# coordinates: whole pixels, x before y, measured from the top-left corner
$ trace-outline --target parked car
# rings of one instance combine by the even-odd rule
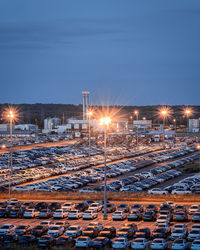
[[[196,240],[194,240],[191,245],[191,250],[199,250],[200,248],[200,240],[198,239]]]
[[[82,212],[81,212],[78,210],[71,210],[68,214],[68,219],[78,219],[82,217]]]
[[[14,230],[15,234],[16,234],[20,236],[25,234],[31,232],[32,228],[30,225],[19,225],[15,228],[15,232]]]
[[[70,236],[61,236],[57,238],[56,241],[56,245],[67,245],[67,246],[72,248],[75,244],[75,242],[76,242],[74,238]]]
[[[120,237],[118,238],[117,238],[113,241],[112,246],[113,249],[126,249],[130,247],[131,245],[130,239],[129,241],[126,237]]]
[[[92,241],[90,237],[86,236],[80,236],[76,241],[75,245],[77,249],[78,248],[90,248],[92,245]]]
[[[64,227],[62,227],[64,226],[54,225],[50,227],[49,228],[47,232],[47,236],[48,235],[52,237],[57,237],[61,236],[64,232]]]
[[[149,240],[148,240],[145,238],[136,238],[132,243],[131,248],[136,250],[137,249],[148,249],[150,245]]]
[[[55,239],[54,237],[49,235],[47,235],[40,237],[40,239],[38,241],[38,246],[43,247],[50,247],[54,245],[55,245]]]
[[[31,234],[37,237],[41,237],[42,235],[46,234],[46,233],[48,229],[48,227],[46,226],[38,225],[36,226],[32,229]]]
[[[82,233],[81,227],[79,226],[73,225],[75,226],[70,226],[65,233],[65,236],[71,236],[71,237],[75,238],[81,235]]]
[[[186,250],[188,248],[188,244],[186,240],[184,239],[177,239],[172,243],[171,248],[173,250],[178,250],[176,249]]]
[[[108,248],[111,247],[112,242],[111,241],[109,238],[105,237],[97,237],[93,239],[92,244],[92,246],[95,250],[96,248],[98,249],[102,249],[108,247]]]
[[[53,218],[56,219],[62,218],[62,219],[67,217],[68,215],[68,214],[67,210],[63,209],[57,209],[53,214]]]
[[[14,231],[16,227],[14,225],[10,224],[3,224],[0,228],[0,235],[3,235],[9,233],[14,232]]]
[[[98,214],[96,210],[94,209],[90,209],[92,210],[87,210],[82,214],[82,218],[85,219],[94,219],[98,217]]]
[[[160,249],[164,250],[168,249],[168,243],[165,239],[159,238],[157,238],[153,240],[151,244],[150,249],[155,250],[153,249],[158,249],[156,250]]]
[[[125,220],[127,217],[127,213],[123,211],[117,210],[116,210],[112,216],[112,219],[115,220]]]

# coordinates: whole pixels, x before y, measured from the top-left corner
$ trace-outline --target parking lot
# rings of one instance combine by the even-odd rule
[[[24,247],[28,246],[28,240],[23,240],[24,235],[32,235],[31,245],[36,249],[40,246],[49,247],[53,249],[71,249],[78,248],[79,241],[83,241],[84,249],[94,249],[92,248],[102,249],[103,245],[96,247],[96,240],[104,238],[106,243],[105,247],[108,249],[126,249],[130,248],[134,249],[154,249],[152,242],[156,242],[160,238],[165,244],[160,244],[160,249],[197,249],[199,248],[190,248],[194,241],[199,239],[200,231],[200,205],[196,204],[192,204],[188,206],[178,204],[176,205],[171,202],[158,205],[148,204],[144,205],[136,203],[126,203],[120,204],[108,203],[108,215],[107,221],[103,219],[103,202],[98,202],[86,201],[78,203],[66,202],[61,204],[55,202],[50,204],[40,203],[20,203],[14,200],[5,203],[1,203],[1,206],[10,207],[10,214],[5,217],[0,218],[0,239],[3,250],[9,244]],[[14,207],[25,208],[21,218],[15,218],[11,212]],[[36,217],[30,218],[24,218],[26,211],[32,209],[36,210],[40,212]],[[84,215],[88,211],[92,211],[98,216],[91,219],[83,219]],[[141,245],[137,248],[133,248],[139,238],[145,240],[146,244],[145,248]],[[64,218],[54,218],[58,212],[65,208],[67,212]],[[180,241],[178,240],[183,238],[186,246],[181,245],[177,248],[173,248],[173,244]],[[77,208],[81,218],[73,219],[69,219],[70,214],[74,214]],[[13,224],[13,228],[9,232],[2,229],[2,225]],[[20,225],[26,226],[30,226],[28,231],[18,230]],[[43,225],[43,230],[35,230],[38,225]],[[124,243],[120,245],[115,244],[120,239]],[[66,242],[60,242],[65,235]],[[47,210],[53,211],[48,216]],[[114,217],[121,212],[120,217]],[[114,208],[112,212],[109,209],[110,207]],[[1,209],[0,210],[0,216],[2,216]],[[140,216],[136,220],[136,216]],[[90,227],[89,223],[93,223]],[[46,236],[46,240],[42,241]],[[69,246],[70,241],[72,245]]]

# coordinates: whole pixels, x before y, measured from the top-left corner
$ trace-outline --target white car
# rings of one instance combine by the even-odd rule
[[[67,211],[69,211],[73,209],[74,209],[75,205],[74,203],[64,203],[61,208]]]
[[[180,250],[178,249],[183,250],[189,249],[188,248],[188,244],[185,239],[177,239],[172,243],[171,248],[173,250]]]
[[[9,233],[14,232],[14,231],[16,227],[14,225],[10,224],[3,224],[0,228],[0,235],[3,235]]]
[[[47,232],[47,235],[54,237],[57,237],[63,234],[64,232],[64,227],[60,226],[58,226],[54,225],[50,227]]]
[[[159,188],[155,188],[151,189],[147,192],[150,194],[159,194],[163,195],[164,194],[168,194],[168,191],[167,190],[163,190]]]
[[[131,244],[130,240],[126,239],[128,238],[122,237],[118,237],[120,238],[117,238],[113,241],[112,246],[113,249],[120,249],[125,248],[123,249],[128,248],[129,248]]]
[[[120,211],[115,211],[113,215],[112,214],[112,219],[115,220],[123,220],[127,218],[127,213],[126,213],[123,211],[122,211],[118,210]]]
[[[158,249],[156,250],[160,249],[164,250],[168,248],[168,244],[166,240],[161,238],[157,238],[153,240],[151,244],[151,247],[149,247],[153,250],[154,249]]]
[[[65,236],[70,236],[74,238],[75,238],[81,235],[82,234],[82,230],[81,230],[80,226],[73,225],[75,226],[70,226],[65,233]]]
[[[200,206],[198,205],[191,205],[189,209],[189,214],[193,214],[199,211],[200,210]]]
[[[200,248],[200,240],[196,239],[198,240],[195,240],[193,241],[191,246],[191,250],[199,250]]]
[[[18,199],[14,198],[10,198],[7,202],[7,204],[9,204],[15,202],[19,202]]]
[[[200,229],[194,229],[192,228],[189,233],[187,239],[189,240],[187,241],[192,241],[198,239],[200,239]]]
[[[171,194],[176,194],[181,195],[189,194],[193,193],[189,190],[180,189],[176,189],[172,191]]]
[[[102,204],[97,203],[93,203],[89,206],[88,210],[93,210],[94,209],[98,211],[101,211],[103,206],[102,205]]]
[[[98,214],[95,209],[93,210],[87,210],[82,214],[82,218],[85,219],[94,219],[98,217]]]
[[[161,223],[166,223],[166,224],[170,223],[170,217],[167,215],[161,215],[157,218],[156,225],[157,225]]]
[[[43,226],[48,226],[48,227],[53,225],[55,223],[52,221],[43,221],[39,224]]]
[[[57,219],[58,217],[58,219],[61,218],[65,218],[69,215],[68,214],[67,210],[61,209],[57,209],[53,214],[53,218]]]
[[[82,217],[82,213],[78,210],[71,210],[68,214],[68,219],[78,219]]]
[[[82,249],[82,247],[86,248],[90,248],[92,244],[92,241],[90,237],[86,236],[83,236],[79,237],[76,241],[75,245],[77,248],[81,247]]]
[[[29,209],[25,210],[23,217],[26,218],[33,218],[39,216],[39,211],[34,209]]]
[[[150,244],[148,240],[145,238],[136,238],[132,243],[132,249],[144,249],[142,250],[148,249]]]
[[[183,229],[175,229],[177,228],[173,229],[172,233],[171,234],[171,240],[180,239],[185,239],[186,237],[186,233],[185,229],[181,228]]]

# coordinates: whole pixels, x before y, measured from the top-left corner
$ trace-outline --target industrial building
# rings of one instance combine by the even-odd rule
[[[189,119],[189,132],[199,132],[200,126],[200,120],[198,119]]]

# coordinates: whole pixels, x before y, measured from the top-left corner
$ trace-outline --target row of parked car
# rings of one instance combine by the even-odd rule
[[[104,167],[98,167],[88,168],[88,163],[87,165],[79,167],[79,171],[75,171],[75,173],[71,174],[69,173],[64,176],[58,177],[45,181],[39,181],[34,183],[21,186],[14,187],[12,191],[29,191],[33,190],[40,191],[71,191],[75,189],[81,188],[87,184],[97,182],[103,180],[104,176]],[[114,164],[108,165],[107,174],[107,178],[113,178],[122,175],[128,172],[133,171],[137,168],[134,166],[140,167],[144,167],[150,164],[155,163],[151,160],[145,160],[141,157],[135,157],[138,155],[145,154],[153,150],[159,149],[157,147],[152,149],[147,148],[137,152],[130,152],[129,156],[135,156],[134,160],[125,161]],[[62,168],[59,167],[58,170],[62,172]],[[115,155],[114,156],[120,157],[123,155]],[[82,169],[87,167],[87,169]],[[124,152],[123,157],[124,159]]]

